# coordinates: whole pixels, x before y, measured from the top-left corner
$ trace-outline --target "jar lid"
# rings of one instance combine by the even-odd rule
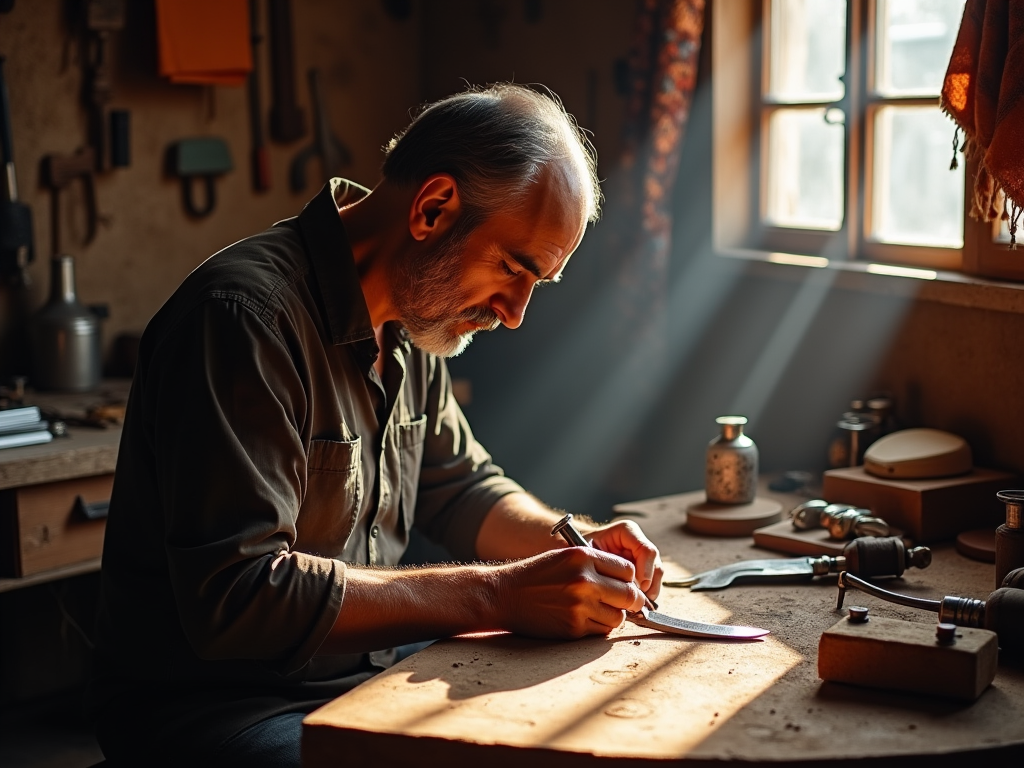
[[[731,415],[729,416],[721,416],[716,418],[716,423],[720,425],[745,425],[748,421],[746,416]]]

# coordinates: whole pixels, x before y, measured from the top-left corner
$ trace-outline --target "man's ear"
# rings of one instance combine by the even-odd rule
[[[429,176],[420,186],[412,201],[409,213],[409,232],[415,240],[420,241],[443,234],[452,226],[460,214],[461,206],[457,183],[453,177],[448,174],[439,173]]]

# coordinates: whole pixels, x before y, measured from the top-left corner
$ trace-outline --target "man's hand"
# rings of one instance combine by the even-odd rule
[[[632,521],[618,521],[598,528],[585,535],[591,542],[594,548],[617,555],[626,559],[634,565],[636,572],[635,580],[642,591],[654,601],[659,596],[663,575],[663,571],[659,550],[644,534],[638,525]]]
[[[563,513],[552,510],[528,494],[517,493],[505,496],[491,509],[482,526],[477,541],[478,556],[487,560],[497,560],[526,558],[546,550],[567,548],[566,542],[560,536],[551,536],[551,529],[561,518]],[[621,557],[635,568],[635,580],[640,589],[652,599],[656,599],[660,591],[663,574],[659,551],[634,521],[619,521],[603,526],[594,526],[577,517],[582,526],[582,532],[595,549]]]
[[[577,638],[593,634],[607,634],[622,624],[626,611],[638,611],[644,604],[644,598],[635,583],[635,571],[631,562],[617,555],[591,548],[575,547],[549,552],[529,558],[497,566],[499,620],[503,628],[528,636],[550,638]]]

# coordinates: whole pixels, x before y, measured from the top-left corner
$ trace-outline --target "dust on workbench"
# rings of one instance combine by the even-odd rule
[[[122,425],[131,383],[131,379],[112,379],[103,381],[95,391],[84,393],[68,393],[40,392],[30,389],[25,392],[24,404],[38,406],[45,419],[51,422],[61,421],[71,428],[81,427],[104,429]]]

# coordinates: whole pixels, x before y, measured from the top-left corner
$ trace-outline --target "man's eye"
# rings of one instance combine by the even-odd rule
[[[516,277],[519,273],[511,269],[507,262],[503,261],[501,263],[501,267],[505,274],[511,277]]]

